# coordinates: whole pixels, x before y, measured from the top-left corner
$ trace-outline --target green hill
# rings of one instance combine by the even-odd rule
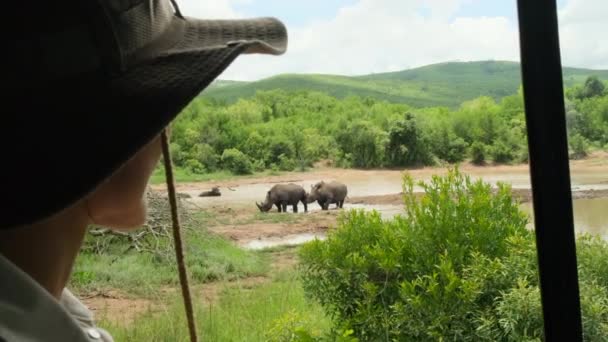
[[[257,90],[283,89],[288,90],[311,90],[323,92],[339,98],[355,95],[364,97],[368,96],[379,99],[421,107],[430,106],[441,106],[456,107],[464,101],[481,96],[489,96],[498,99],[516,92],[521,82],[519,63],[499,61],[481,61],[477,62],[451,62],[430,65],[402,71],[350,77],[335,75],[305,74],[284,74],[253,82],[221,81],[207,89],[202,95],[224,101],[232,102],[239,98],[253,96]],[[608,80],[608,70],[596,70],[564,67],[563,72],[564,82],[567,87],[583,82],[590,75],[595,75],[604,80]]]

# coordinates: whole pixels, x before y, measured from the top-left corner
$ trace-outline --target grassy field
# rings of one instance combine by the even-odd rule
[[[334,75],[304,74],[284,74],[253,82],[221,82],[205,91],[202,96],[213,98],[223,101],[233,102],[237,99],[253,96],[257,90],[281,89],[290,91],[301,90],[319,91],[341,99],[350,95],[368,97],[398,103],[405,103],[416,107],[445,106],[453,108],[458,106],[463,102],[481,96],[489,96],[498,99],[516,92],[521,83],[519,63],[500,61],[480,61],[478,62],[455,62],[435,64],[402,71],[353,77]],[[568,87],[577,84],[582,84],[588,75],[595,75],[604,80],[608,80],[608,70],[595,70],[564,67],[563,72],[564,83]]]
[[[285,272],[277,274],[267,282],[252,286],[243,285],[224,288],[215,302],[205,302],[195,292],[194,296],[199,338],[205,341],[279,341],[281,336],[288,334],[295,328],[302,327],[319,335],[326,333],[330,327],[329,319],[324,315],[319,306],[306,300],[296,272]],[[127,327],[110,320],[103,320],[99,323],[108,329],[117,341],[188,341],[188,332],[181,298],[177,295],[169,300],[170,304],[163,312],[146,312]]]
[[[80,292],[106,291],[110,289],[119,289],[124,293],[132,294],[138,296],[145,296],[155,293],[161,286],[178,286],[177,272],[170,240],[161,241],[162,246],[150,252],[138,252],[129,246],[127,238],[116,245],[100,253],[83,252],[77,259],[74,272],[72,278],[71,287]],[[243,250],[224,238],[203,232],[190,231],[185,237],[186,253],[186,260],[190,277],[194,283],[206,283],[218,280],[227,280],[264,275],[269,271],[269,260],[267,255],[259,253]],[[89,241],[89,245],[100,243],[99,241]],[[88,237],[89,240],[99,239]]]
[[[263,215],[255,211],[238,217],[227,212],[197,211],[182,213],[186,251],[185,255],[201,340],[209,341],[279,341],[299,327],[320,336],[329,332],[330,321],[323,313],[319,305],[305,298],[296,266],[297,248],[283,247],[257,251],[243,249],[228,239],[208,232],[208,226],[246,225],[251,223],[280,224],[297,222],[304,215]],[[110,331],[116,341],[186,341],[188,335],[171,238],[165,229],[168,225],[166,198],[150,194],[149,225],[128,235],[108,233],[101,235],[88,234],[83,248],[77,259],[69,287],[95,311],[98,325]],[[151,230],[156,233],[140,235]]]

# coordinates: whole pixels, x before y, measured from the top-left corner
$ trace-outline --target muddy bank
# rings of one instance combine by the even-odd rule
[[[373,180],[381,187],[385,184],[397,185],[397,187],[383,193],[393,193],[401,189],[401,179],[404,172],[409,173],[415,180],[428,180],[433,175],[442,175],[448,172],[448,165],[439,167],[427,167],[411,169],[344,169],[325,167],[315,168],[306,172],[288,172],[280,175],[224,180],[200,182],[185,182],[176,184],[178,189],[185,192],[211,189],[215,186],[235,191],[239,187],[261,184],[271,185],[278,183],[308,183],[320,179],[339,179],[345,183],[368,183]],[[490,182],[501,181],[509,182],[515,187],[529,187],[529,169],[528,164],[507,165],[496,165],[478,166],[468,163],[459,165],[460,171],[474,178],[482,178]],[[608,186],[608,152],[595,152],[589,157],[582,160],[570,160],[570,168],[573,187],[577,185],[604,184]],[[165,189],[164,183],[151,186],[161,191]]]
[[[291,172],[274,176],[266,176],[194,183],[181,183],[177,185],[178,191],[186,196],[190,196],[193,202],[202,207],[207,207],[215,205],[253,204],[264,199],[266,192],[277,183],[295,183],[307,190],[314,184],[322,180],[329,181],[336,180],[348,185],[348,197],[361,204],[380,204],[401,203],[393,196],[402,190],[402,179],[405,172],[418,181],[428,181],[435,175],[444,175],[449,171],[449,167],[427,167],[417,169],[387,170],[389,169],[369,170],[326,168],[316,168],[306,172]],[[590,190],[608,191],[608,158],[605,154],[597,153],[591,158],[580,160],[572,161],[570,166],[572,187],[576,191],[590,191],[575,195],[586,197],[593,196],[593,198],[604,194],[595,194]],[[470,176],[472,180],[482,179],[483,181],[494,185],[499,182],[509,183],[514,190],[531,189],[528,164],[513,165],[477,166],[465,164],[460,166],[460,171]],[[217,197],[198,197],[199,193],[217,186],[223,195]],[[152,186],[154,190],[164,191],[166,187],[162,184]],[[522,195],[525,200],[529,200],[529,196],[523,191]],[[421,187],[415,187],[414,191],[422,191]]]

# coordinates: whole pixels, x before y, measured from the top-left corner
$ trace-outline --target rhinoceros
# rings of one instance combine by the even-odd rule
[[[287,212],[287,205],[293,205],[293,212],[298,212],[298,202],[303,202],[305,213],[307,210],[306,191],[300,186],[296,184],[291,183],[287,184],[278,184],[273,186],[267,193],[266,198],[263,203],[255,203],[261,212],[268,212],[275,204],[279,212]]]
[[[335,181],[327,183],[323,181],[311,186],[311,192],[307,196],[307,202],[310,203],[317,201],[323,210],[328,210],[330,204],[335,203],[337,207],[342,208],[347,194],[347,188],[345,184]]]

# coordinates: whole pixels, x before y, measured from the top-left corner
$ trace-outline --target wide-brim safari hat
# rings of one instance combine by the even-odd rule
[[[68,207],[91,192],[124,164],[141,148],[159,134],[184,107],[204,89],[242,53],[281,55],[288,45],[286,27],[278,20],[271,18],[244,20],[204,20],[184,17],[170,0],[68,0],[35,2],[10,2],[4,13],[12,13],[22,21],[8,32],[9,41],[3,43],[8,61],[4,64],[1,144],[2,148],[2,182],[3,202],[0,229],[26,225],[46,218]]]

